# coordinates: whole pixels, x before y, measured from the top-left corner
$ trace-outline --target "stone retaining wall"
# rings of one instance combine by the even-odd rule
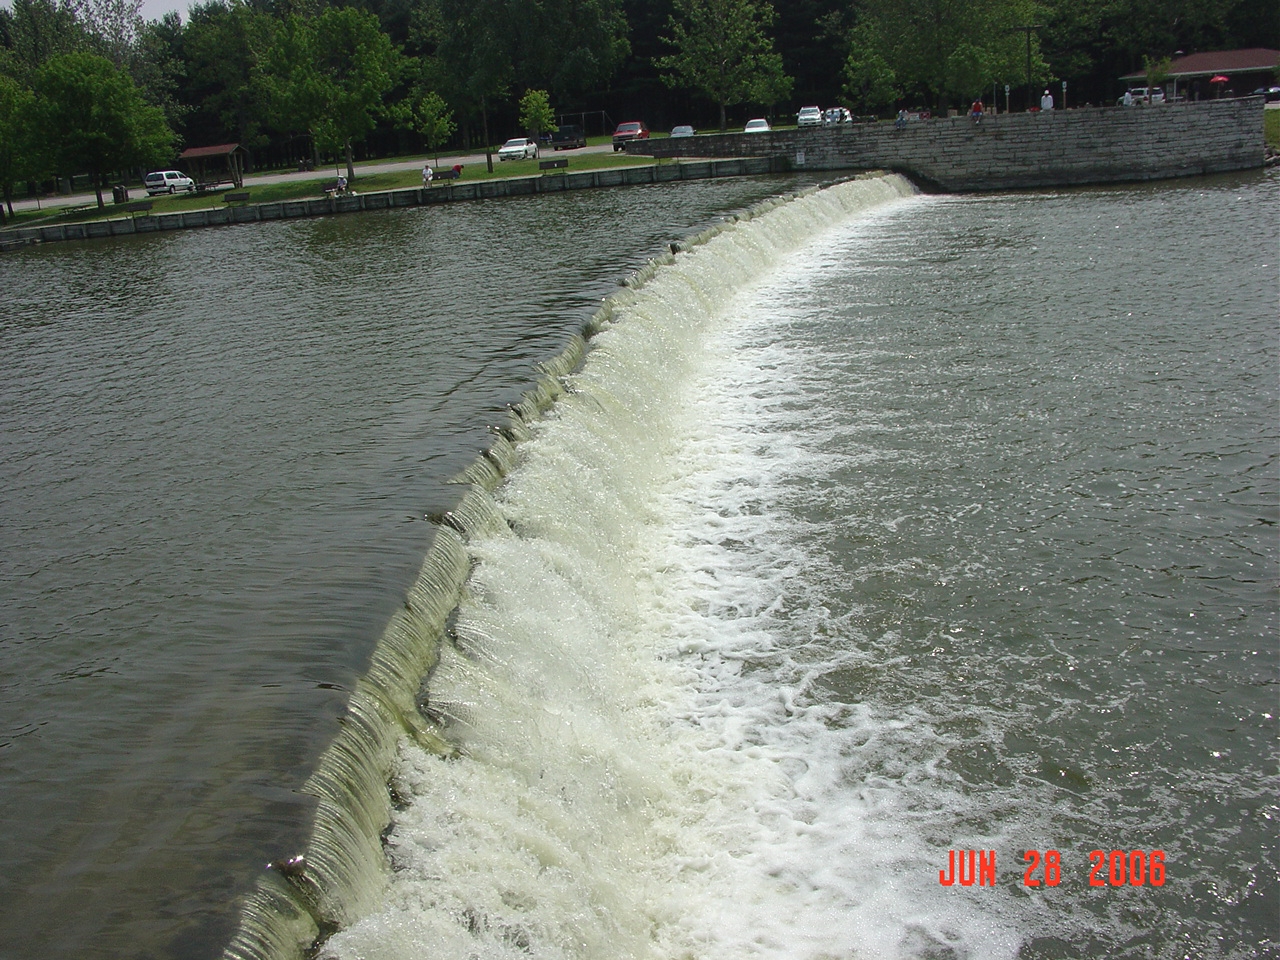
[[[465,182],[443,181],[431,187],[257,204],[247,203],[193,211],[145,215],[113,219],[17,228],[0,233],[0,249],[11,249],[32,243],[90,239],[175,230],[400,207],[429,205],[477,199],[530,195],[571,190],[782,172],[792,167],[778,157],[757,156],[718,160],[705,160],[627,168],[558,172],[545,175]]]
[[[796,168],[823,170],[852,169],[894,169],[945,191],[978,191],[1161,179],[1261,167],[1264,163],[1263,100],[1259,97],[1147,106],[1090,108],[987,116],[978,124],[966,117],[913,120],[900,130],[891,121],[746,134],[729,134],[630,142],[626,151],[657,156],[781,156]]]

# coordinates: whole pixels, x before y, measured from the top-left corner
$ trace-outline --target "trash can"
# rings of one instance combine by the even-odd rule
[[[128,188],[122,184],[112,186],[113,202],[117,204],[128,202],[129,198]]]

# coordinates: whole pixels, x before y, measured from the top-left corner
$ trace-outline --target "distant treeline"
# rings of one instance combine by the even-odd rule
[[[945,109],[1010,84],[1015,109],[1025,106],[1027,87],[1068,82],[1072,104],[1114,99],[1121,74],[1143,69],[1158,78],[1163,64],[1179,53],[1248,47],[1280,47],[1280,5],[1271,0],[786,0],[773,7],[767,0],[363,0],[331,5],[321,0],[214,0],[191,8],[185,24],[176,13],[148,22],[139,15],[141,0],[13,0],[12,9],[0,9],[0,184],[9,200],[17,183],[88,173],[98,185],[119,171],[171,164],[181,147],[240,142],[258,168],[321,159],[487,145],[571,115],[595,134],[622,120],[642,119],[657,130],[682,122],[709,129],[761,114],[785,117],[804,104],[849,106],[855,114],[890,113],[901,105]]]

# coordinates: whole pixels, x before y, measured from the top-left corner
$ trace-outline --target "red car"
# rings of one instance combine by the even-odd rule
[[[650,131],[643,122],[635,121],[620,123],[612,137],[613,149],[616,152],[623,150],[623,145],[626,141],[638,139],[647,139],[650,135]]]

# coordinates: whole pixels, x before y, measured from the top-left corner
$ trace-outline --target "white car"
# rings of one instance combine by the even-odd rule
[[[173,194],[180,190],[194,192],[196,188],[195,181],[180,171],[173,170],[149,172],[144,179],[146,191],[149,196],[166,193]]]
[[[507,141],[498,151],[499,161],[539,158],[539,148],[536,141],[526,138],[514,138]]]
[[[695,135],[695,129],[690,125],[678,125],[673,128],[670,135],[673,138],[691,137]]]
[[[1165,103],[1165,91],[1161,88],[1134,87],[1127,91],[1131,103],[1144,103],[1149,102],[1153,104]],[[1117,105],[1125,105],[1125,95],[1117,99]]]
[[[823,117],[822,110],[817,106],[806,106],[801,108],[797,115],[797,125],[802,127],[805,126],[814,126],[821,125],[823,121]]]
[[[767,120],[762,118],[754,119],[748,121],[744,128],[744,133],[769,132],[771,128]]]
[[[852,122],[852,117],[848,109],[841,107],[834,107],[826,110],[823,115],[823,123],[826,125],[835,125]]]

